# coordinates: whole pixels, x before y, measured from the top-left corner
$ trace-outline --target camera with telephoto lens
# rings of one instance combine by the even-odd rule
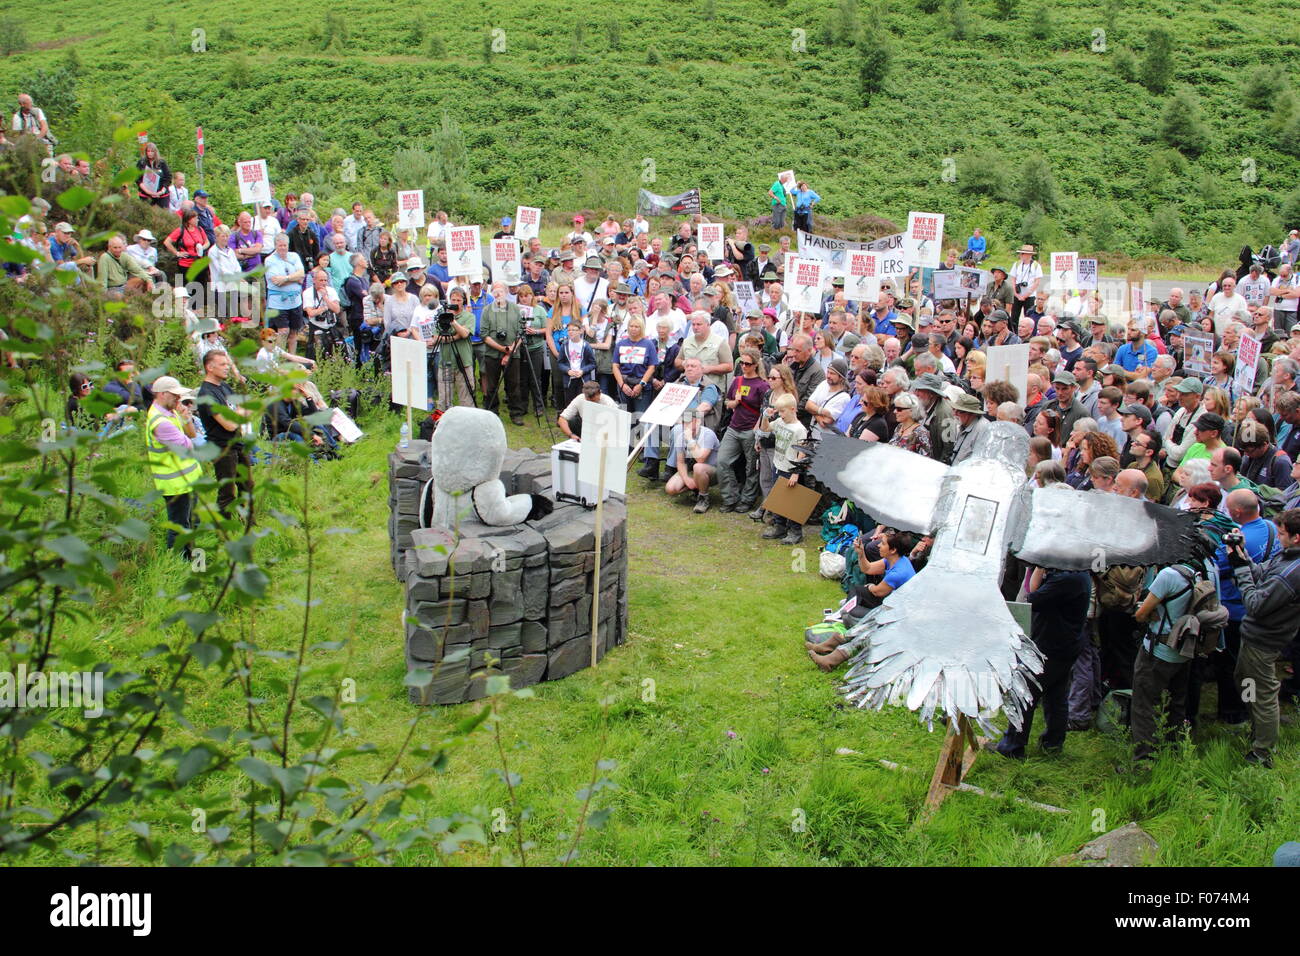
[[[1226,550],[1233,550],[1244,547],[1244,535],[1238,528],[1225,533],[1223,537],[1223,542]]]

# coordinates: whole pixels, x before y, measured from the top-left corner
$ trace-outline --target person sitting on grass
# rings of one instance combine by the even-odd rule
[[[783,480],[792,488],[799,484],[799,473],[805,465],[802,452],[796,451],[793,446],[807,439],[807,428],[797,419],[798,405],[795,393],[784,392],[775,398],[757,424],[758,431],[772,434],[774,442],[771,452],[775,478],[774,484]],[[762,538],[770,540],[780,538],[783,545],[796,545],[802,541],[802,526],[780,514],[774,514],[774,520],[771,526],[762,532]]]
[[[720,443],[715,431],[704,426],[696,413],[689,410],[683,414],[682,422],[673,428],[670,438],[668,468],[672,473],[665,485],[665,492],[672,496],[688,491],[696,492],[695,514],[703,514],[709,509],[709,491],[716,469],[717,453]]]
[[[870,561],[866,543],[861,535],[854,541],[854,549],[860,570],[869,577],[879,577],[879,582],[857,586],[852,596],[855,600],[852,618],[861,619],[862,612],[879,606],[889,594],[912,579],[916,573],[908,554],[912,549],[912,539],[907,533],[886,529],[878,529],[874,540],[880,558]],[[847,634],[833,634],[821,643],[808,645],[808,654],[820,669],[827,672],[850,658],[857,650],[857,640],[848,638]]]
[[[589,405],[596,404],[609,408],[618,408],[618,404],[610,397],[602,393],[599,383],[594,381],[583,382],[581,394],[573,399],[558,417],[558,426],[568,439],[580,439],[585,408]]]

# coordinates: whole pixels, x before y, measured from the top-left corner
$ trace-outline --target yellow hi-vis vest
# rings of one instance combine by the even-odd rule
[[[169,421],[183,431],[183,425],[178,415],[159,410],[157,405],[151,404],[148,413],[145,434],[146,448],[151,475],[156,489],[165,496],[184,494],[201,479],[201,463],[191,458],[182,458],[174,449],[157,438],[156,429],[160,422]]]

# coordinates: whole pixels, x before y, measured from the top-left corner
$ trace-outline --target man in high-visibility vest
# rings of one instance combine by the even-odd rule
[[[193,488],[202,475],[200,462],[191,455],[196,430],[192,420],[191,406],[182,404],[182,400],[193,396],[192,391],[183,387],[175,377],[163,376],[153,382],[154,401],[148,410],[145,435],[147,457],[154,486],[164,497],[168,521],[172,524],[167,533],[167,548],[172,549],[181,530],[189,530],[192,526],[193,504]],[[186,560],[190,557],[188,544],[183,550]]]

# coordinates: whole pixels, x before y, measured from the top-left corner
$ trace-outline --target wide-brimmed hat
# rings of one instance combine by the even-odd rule
[[[603,262],[599,257],[593,256],[589,256],[583,263],[582,269],[592,269],[599,270],[603,268]]]
[[[952,402],[952,407],[955,412],[962,412],[979,415],[984,414],[985,410],[983,402],[977,397],[964,391],[962,395]]]
[[[995,265],[990,267],[990,272],[1000,272],[1005,280],[1009,274],[1007,269],[1000,265]]]
[[[619,282],[613,289],[613,294],[625,294],[629,295],[633,294],[632,289],[624,282]]]
[[[1022,254],[1036,255],[1036,249],[1032,244],[1026,243],[1017,250],[1017,255]]]
[[[406,261],[405,270],[417,269],[423,269],[427,266],[418,255],[412,257]]]
[[[940,396],[946,396],[945,384],[944,380],[934,373],[924,373],[915,380],[912,387],[912,391],[927,391]]]
[[[142,238],[148,241],[156,241],[155,237],[149,229],[142,229],[136,233],[135,238],[139,239]],[[66,231],[71,231],[70,229]]]

